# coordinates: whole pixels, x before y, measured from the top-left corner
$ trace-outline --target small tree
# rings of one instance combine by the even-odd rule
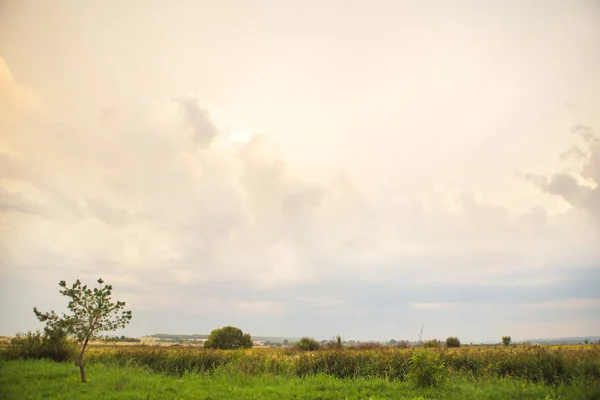
[[[510,345],[510,344],[512,340],[510,336],[502,336],[502,342],[504,346],[506,346]]]
[[[61,288],[60,293],[70,298],[68,305],[71,315],[63,314],[60,318],[54,311],[43,313],[34,307],[33,311],[39,320],[46,323],[46,330],[50,332],[63,331],[68,335],[77,339],[82,346],[76,364],[80,367],[81,381],[85,384],[86,378],[83,357],[89,341],[100,338],[101,332],[113,331],[126,326],[132,318],[131,311],[124,310],[125,302],[113,302],[111,298],[112,292],[112,285],[102,285],[105,281],[98,279],[99,286],[92,290],[78,280],[69,289],[65,281],[58,283]]]
[[[205,348],[220,349],[228,349],[251,348],[253,344],[250,334],[245,334],[238,328],[231,326],[227,326],[212,331],[204,345]]]
[[[460,347],[461,344],[459,339],[456,337],[448,337],[446,340],[446,346],[450,348],[451,347]]]
[[[314,339],[308,337],[304,337],[294,344],[297,349],[308,351],[312,351],[319,350],[321,346],[319,342]]]

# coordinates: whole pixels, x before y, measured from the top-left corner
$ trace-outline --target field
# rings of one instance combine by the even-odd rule
[[[375,378],[340,379],[322,374],[308,376],[304,378],[272,375],[256,376],[217,369],[213,374],[201,373],[185,374],[179,377],[157,374],[138,367],[123,367],[96,363],[89,367],[90,382],[86,384],[79,383],[78,370],[69,363],[56,363],[45,360],[29,360],[25,361],[0,361],[0,399],[146,399],[150,400],[167,399],[320,399],[359,399],[370,400],[393,399],[419,400],[432,399],[533,399],[555,400],[560,399],[589,399],[600,398],[599,392],[592,387],[565,385],[551,386],[509,379],[488,379],[480,381],[457,377],[441,388],[417,388],[407,382]]]
[[[156,346],[115,346],[92,348],[87,355],[89,384],[79,384],[79,370],[70,362],[58,363],[46,360],[18,359],[5,351],[0,366],[0,399],[282,399],[504,399],[583,399],[600,399],[600,347],[578,346],[555,348],[539,346],[481,347],[450,349],[445,348],[424,350],[387,348],[374,350],[325,350],[305,352],[288,349],[258,349],[233,351],[207,350],[196,347],[169,348]],[[424,386],[420,378],[432,375],[436,378]]]

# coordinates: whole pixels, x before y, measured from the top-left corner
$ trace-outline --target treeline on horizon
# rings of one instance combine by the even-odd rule
[[[163,334],[159,333],[157,334],[147,335],[143,337],[152,338],[163,340],[176,341],[207,340],[210,334]],[[256,341],[274,343],[278,343],[282,344],[287,341],[288,342],[295,342],[301,339],[298,337],[281,337],[259,336],[254,336],[253,334],[252,339]]]

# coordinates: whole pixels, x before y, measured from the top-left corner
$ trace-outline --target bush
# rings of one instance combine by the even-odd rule
[[[227,326],[222,328],[213,330],[204,344],[204,348],[211,349],[222,349],[226,350],[228,349],[251,348],[253,344],[250,334],[245,334],[238,328],[230,326]]]
[[[28,331],[27,334],[19,333],[11,339],[8,350],[6,354],[7,358],[40,359],[46,358],[61,362],[75,359],[76,351],[76,344],[69,340],[65,332],[59,329],[53,330],[46,329],[43,335],[39,330],[35,332]]]
[[[460,347],[461,344],[459,339],[456,337],[448,337],[446,340],[446,347],[450,347],[448,348],[455,347]]]
[[[435,339],[433,339],[428,341],[427,341],[423,343],[423,347],[426,348],[434,348],[439,347],[439,341]]]
[[[409,362],[409,371],[407,377],[409,381],[413,383],[418,387],[433,387],[442,385],[446,378],[447,378],[448,372],[443,362],[441,361],[439,353],[433,351],[421,350],[417,350],[412,355]]]
[[[502,336],[502,342],[504,346],[506,346],[510,345],[510,344],[512,340],[510,336]]]
[[[299,340],[299,341],[295,343],[294,347],[300,350],[309,351],[315,351],[320,349],[320,343],[318,342],[314,339],[308,337],[304,337]]]

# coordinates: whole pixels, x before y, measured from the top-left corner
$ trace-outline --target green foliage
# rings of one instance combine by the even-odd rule
[[[116,336],[112,337],[107,337],[103,340],[109,343],[115,343],[119,342],[124,343],[140,343],[142,339],[137,338],[129,337],[123,335],[119,337]]]
[[[204,347],[208,349],[221,349],[226,350],[244,348],[251,348],[253,345],[252,339],[249,334],[245,334],[238,328],[230,326],[225,327],[213,330],[204,344]]]
[[[100,338],[103,332],[112,331],[125,327],[132,318],[131,311],[124,310],[125,302],[113,302],[111,298],[112,292],[112,285],[102,285],[105,281],[98,279],[99,286],[92,290],[78,280],[69,289],[65,281],[61,281],[58,285],[62,288],[59,292],[70,299],[68,306],[70,314],[63,314],[59,317],[54,311],[44,313],[34,307],[33,311],[39,320],[46,323],[45,332],[59,332],[64,335],[76,338],[82,345],[77,364],[80,368],[82,382],[86,382],[83,356],[89,341]]]
[[[426,348],[434,348],[439,347],[440,344],[438,340],[434,339],[433,339],[423,343],[423,347]]]
[[[448,372],[441,358],[439,353],[425,350],[417,350],[411,356],[409,365],[409,371],[407,376],[408,380],[417,386],[422,388],[427,387],[437,387],[443,384],[448,375]]]
[[[34,307],[34,313],[39,320],[46,323],[48,329],[62,329],[69,335],[74,337],[80,342],[86,342],[90,340],[101,338],[100,333],[117,330],[126,326],[131,319],[131,311],[124,311],[125,302],[118,301],[115,303],[111,301],[112,289],[111,285],[100,286],[92,289],[77,280],[71,288],[67,288],[66,282],[62,281],[58,284],[61,288],[60,293],[70,298],[68,305],[71,315],[63,314],[60,318],[54,311],[43,313]],[[97,283],[101,285],[105,282],[100,278]]]
[[[68,339],[64,331],[58,330],[45,330],[43,334],[39,331],[33,332],[29,331],[25,334],[19,333],[10,340],[6,354],[6,358],[39,359],[48,358],[57,361],[66,361],[74,359],[76,353],[75,344]]]
[[[321,374],[302,377],[275,375],[252,376],[223,367],[210,374],[186,374],[180,377],[156,374],[135,366],[118,366],[106,364],[90,364],[89,369],[95,378],[86,386],[72,384],[76,379],[70,371],[69,364],[31,360],[21,361],[0,362],[0,399],[69,399],[86,400],[105,399],[200,400],[258,399],[271,400],[287,399],[324,400],[381,400],[385,399],[410,400],[442,399],[449,400],[537,400],[600,399],[598,385],[561,385],[554,387],[522,382],[517,380],[484,379],[473,382],[460,379],[453,380],[451,385],[426,389],[418,388],[409,382],[370,377],[347,380]]]
[[[300,350],[307,351],[314,351],[319,350],[321,346],[319,342],[309,337],[304,337],[299,340],[299,341],[295,343],[294,347]]]
[[[456,348],[461,346],[460,340],[456,337],[448,337],[446,340],[446,347],[452,348],[452,347]]]
[[[511,344],[512,340],[510,336],[502,336],[502,344],[505,346],[507,346]]]

